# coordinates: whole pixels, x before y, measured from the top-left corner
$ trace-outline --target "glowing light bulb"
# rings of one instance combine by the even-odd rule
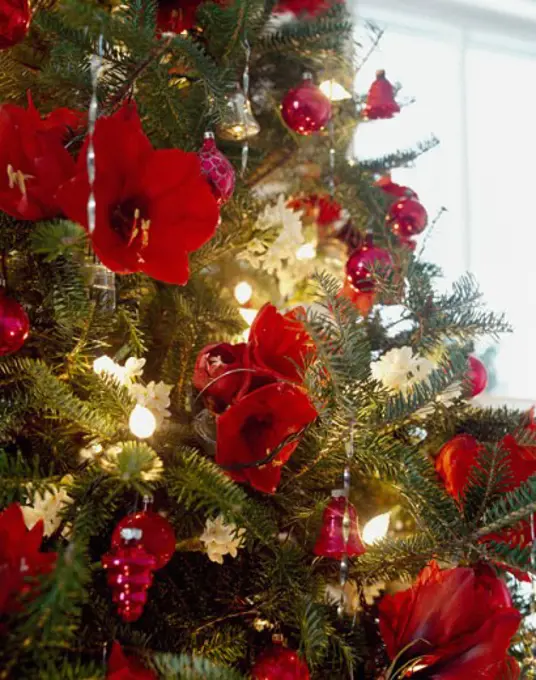
[[[352,94],[347,90],[343,86],[337,82],[333,80],[324,80],[319,86],[319,88],[322,92],[325,95],[332,101],[340,101],[352,98]]]
[[[132,434],[140,439],[145,439],[151,436],[155,432],[157,423],[154,414],[147,408],[138,404],[136,405],[131,413],[129,420],[129,427]]]
[[[362,533],[362,538],[365,543],[370,545],[379,541],[386,536],[389,528],[390,518],[390,512],[387,512],[370,520],[365,526]]]
[[[95,373],[102,373],[104,372],[113,374],[115,372],[116,364],[108,355],[104,355],[94,360],[93,365],[93,369]]]
[[[239,312],[248,325],[249,325],[250,327],[254,320],[257,315],[257,310],[250,309],[246,308],[241,308],[240,307]]]
[[[316,254],[316,246],[312,243],[306,243],[301,245],[296,252],[296,258],[299,260],[307,260],[315,258]]]
[[[242,281],[235,286],[234,291],[234,295],[239,304],[246,304],[251,299],[253,292],[251,285],[246,281]]]

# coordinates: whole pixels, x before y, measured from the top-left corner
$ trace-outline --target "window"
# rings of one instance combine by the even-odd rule
[[[360,22],[370,20],[385,30],[381,42],[357,75],[357,90],[366,91],[378,68],[385,68],[389,80],[403,84],[402,97],[416,99],[395,119],[362,124],[355,139],[355,155],[362,158],[410,146],[434,133],[440,139],[440,145],[420,158],[414,168],[394,171],[394,180],[409,185],[419,194],[432,219],[442,206],[447,209],[426,241],[425,257],[443,267],[447,284],[465,271],[471,271],[477,278],[489,307],[505,314],[516,332],[501,339],[494,361],[494,386],[485,399],[488,403],[508,403],[524,407],[536,400],[536,195],[536,127],[534,123],[536,98],[536,5],[525,0],[512,0],[505,16],[492,11],[498,3],[488,0],[473,3],[419,0],[377,0],[372,4],[359,6]],[[402,3],[409,9],[400,12]]]

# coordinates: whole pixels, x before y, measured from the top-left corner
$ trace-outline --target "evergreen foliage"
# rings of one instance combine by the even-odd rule
[[[117,309],[107,308],[89,295],[87,238],[82,227],[63,219],[27,223],[0,212],[0,257],[8,266],[7,288],[29,311],[32,331],[18,354],[0,357],[0,508],[15,502],[26,505],[65,484],[72,502],[60,509],[60,527],[44,539],[43,550],[59,550],[57,566],[21,604],[20,611],[5,617],[6,633],[0,633],[0,678],[55,680],[105,678],[102,657],[115,639],[163,678],[236,680],[247,677],[256,656],[270,644],[272,633],[282,633],[307,662],[313,678],[366,678],[382,644],[369,630],[375,606],[365,602],[366,588],[412,578],[433,557],[452,564],[483,559],[536,574],[529,547],[480,539],[515,526],[536,512],[536,478],[505,494],[502,488],[510,473],[500,439],[510,432],[523,447],[536,444],[525,413],[481,408],[460,398],[445,406],[440,397],[467,374],[467,355],[476,339],[510,331],[506,319],[486,309],[475,281],[467,274],[447,293],[436,292],[439,270],[401,247],[385,225],[386,196],[374,184],[375,174],[412,163],[438,142],[434,139],[373,161],[349,165],[343,158],[359,117],[354,102],[338,104],[334,137],[337,154],[335,197],[347,208],[356,232],[372,231],[377,242],[392,251],[398,276],[379,281],[379,303],[403,305],[401,320],[387,325],[377,307],[366,319],[340,292],[341,277],[321,270],[307,283],[314,299],[301,318],[318,351],[303,379],[320,416],[297,437],[300,445],[284,468],[278,492],[269,496],[232,480],[214,460],[214,422],[191,383],[197,355],[208,344],[239,341],[245,326],[232,295],[232,284],[243,271],[258,283],[257,295],[271,290],[267,275],[237,260],[253,238],[271,239],[255,223],[267,200],[256,189],[283,176],[290,192],[326,192],[322,176],[300,174],[299,168],[328,160],[329,135],[303,139],[283,127],[278,104],[306,68],[321,73],[353,73],[352,25],[342,3],[319,15],[265,30],[274,4],[251,0],[201,4],[194,30],[175,36],[155,34],[158,4],[151,0],[128,0],[120,5],[81,0],[36,3],[30,36],[24,43],[0,54],[0,101],[24,105],[28,88],[42,114],[62,105],[86,111],[91,95],[89,60],[103,35],[105,68],[97,90],[101,115],[113,113],[126,98],[136,98],[145,130],[156,148],[199,149],[204,131],[221,123],[226,98],[240,79],[245,63],[244,40],[251,44],[251,89],[263,132],[250,141],[250,165],[231,202],[221,209],[222,222],[215,237],[190,257],[190,281],[183,287],[164,284],[139,274],[116,278]],[[101,562],[116,523],[127,513],[140,509],[143,496],[151,496],[176,529],[178,549],[168,565],[156,573],[141,621],[128,626],[117,617]],[[313,557],[313,548],[331,490],[340,486],[347,461],[352,472],[352,500],[365,520],[379,513],[377,507],[398,508],[403,530],[372,545],[349,566],[361,602],[352,615],[339,619],[325,588],[339,584],[339,562]],[[147,442],[135,439],[127,427],[135,401],[126,383],[93,370],[93,361],[105,354],[122,365],[130,357],[145,358],[144,381],[171,385],[170,417]],[[446,492],[435,471],[434,459],[443,444],[457,434],[472,434],[485,444],[461,505]],[[371,358],[408,345],[420,356],[433,358],[436,366],[429,378],[406,391],[391,392],[371,375]],[[199,539],[207,520],[220,515],[245,531],[245,546],[222,566],[210,562]],[[221,141],[219,146],[239,169],[241,145]],[[83,133],[71,140],[73,152],[80,151]],[[346,444],[354,436],[353,457],[348,462]]]

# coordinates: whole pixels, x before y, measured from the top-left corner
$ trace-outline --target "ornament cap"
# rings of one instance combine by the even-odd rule
[[[214,132],[210,131],[205,131],[204,135],[204,139],[207,140],[214,140],[215,138]]]
[[[307,71],[305,71],[302,77],[304,81],[313,81],[313,75],[311,72]]]
[[[386,72],[384,69],[380,69],[376,71],[376,77],[380,79],[382,79],[386,78]]]
[[[346,493],[344,489],[336,489],[331,492],[332,499],[333,498],[339,498],[346,497]]]

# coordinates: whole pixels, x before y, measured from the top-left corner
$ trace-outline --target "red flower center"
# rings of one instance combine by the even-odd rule
[[[141,249],[147,246],[149,237],[149,229],[150,225],[149,212],[147,201],[142,197],[136,196],[127,199],[116,205],[110,208],[109,220],[112,228],[126,243],[128,247],[138,240],[137,246]]]
[[[266,414],[264,415],[251,415],[246,418],[240,430],[242,437],[248,445],[251,452],[260,452],[267,456],[271,452],[268,450],[264,451],[260,450],[264,445],[264,439],[266,431],[272,428],[274,419],[272,414]]]

